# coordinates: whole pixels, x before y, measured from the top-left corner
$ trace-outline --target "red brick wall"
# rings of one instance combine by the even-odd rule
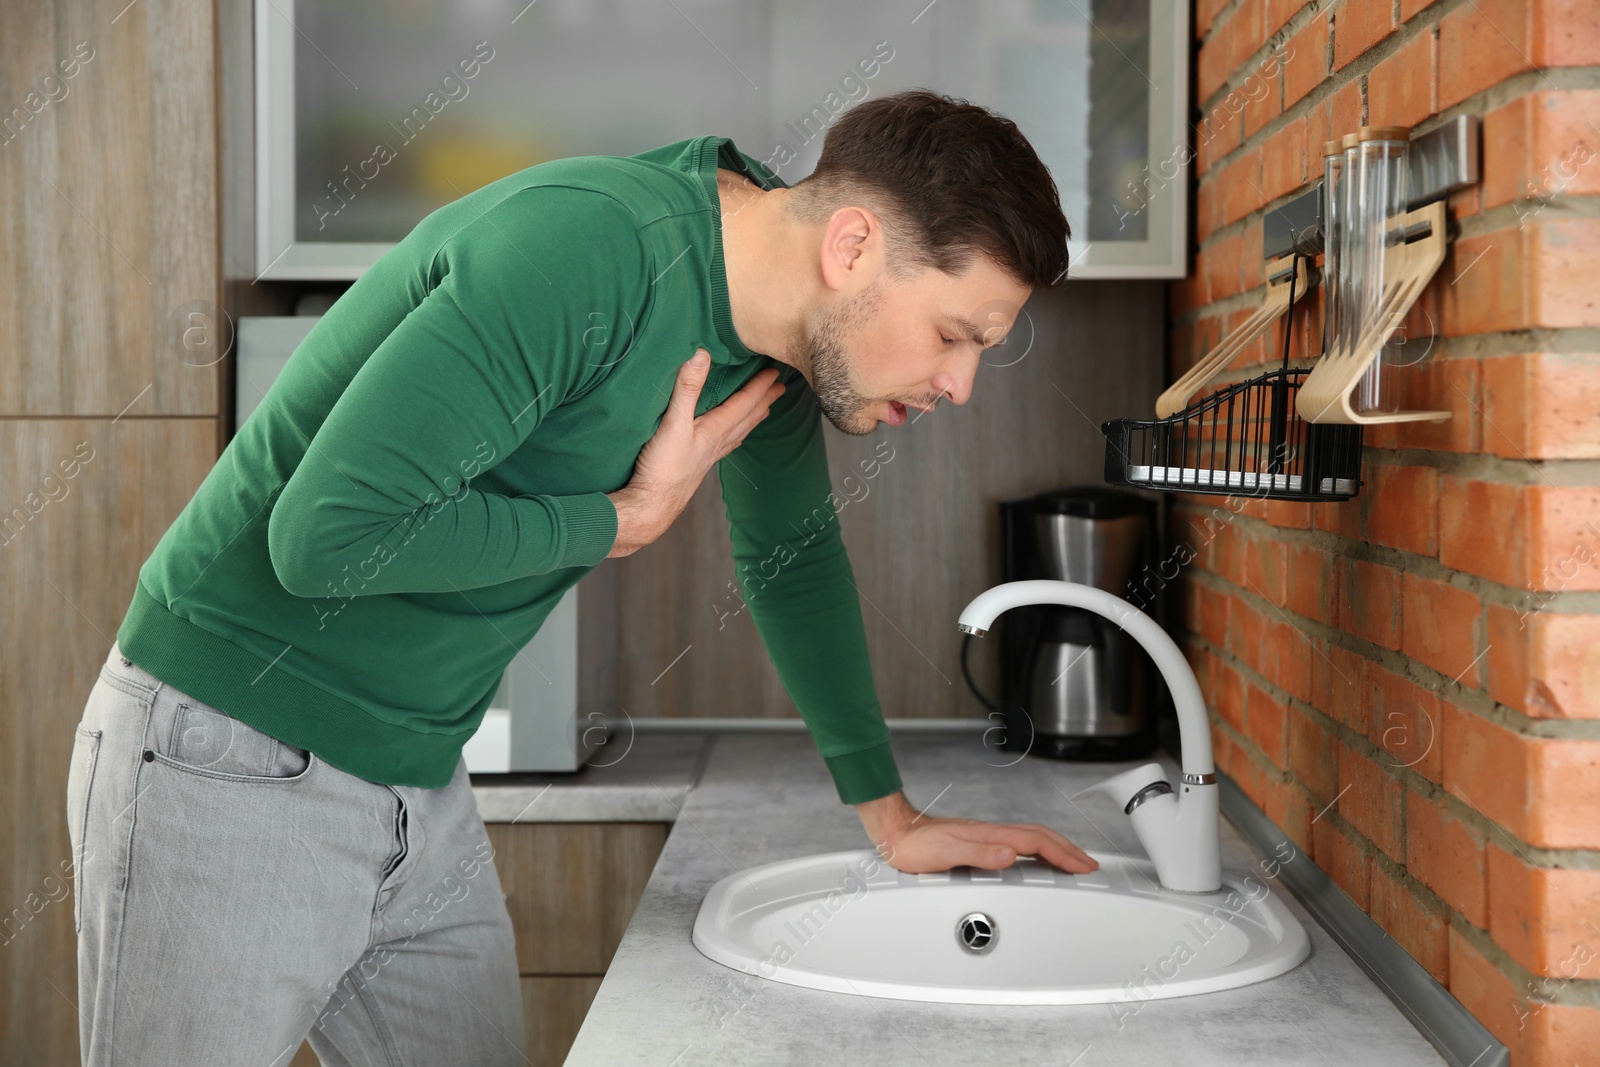
[[[1430,127],[1463,112],[1483,117],[1483,182],[1449,200],[1460,238],[1408,323],[1410,343],[1430,345],[1428,359],[1405,371],[1408,406],[1453,411],[1449,423],[1368,428],[1363,492],[1349,503],[1312,505],[1181,495],[1173,534],[1198,553],[1182,580],[1187,649],[1211,704],[1218,762],[1318,865],[1512,1049],[1516,1067],[1600,1062],[1600,248],[1600,4],[1590,0],[1197,0],[1195,254],[1190,277],[1170,287],[1175,376],[1247,316],[1260,299],[1262,208],[1296,195],[1320,176],[1320,143],[1369,123]],[[1281,354],[1281,325],[1230,367],[1231,379],[1248,377]],[[1321,349],[1317,301],[1297,319],[1296,356]]]

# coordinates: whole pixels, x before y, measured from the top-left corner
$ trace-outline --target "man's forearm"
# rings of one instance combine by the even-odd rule
[[[880,846],[893,834],[916,818],[919,814],[908,802],[902,790],[870,801],[853,805],[869,838],[875,846]]]
[[[654,524],[647,501],[640,491],[630,486],[605,495],[613,502],[617,518],[617,532],[614,545],[607,558],[623,557],[631,554],[654,539]]]

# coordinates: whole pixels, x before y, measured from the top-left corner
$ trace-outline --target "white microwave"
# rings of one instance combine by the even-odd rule
[[[578,710],[578,586],[574,586],[562,597],[539,631],[511,662],[479,728],[463,750],[468,769],[472,773],[563,772],[579,770],[597,739],[581,728]],[[238,320],[235,341],[235,426],[241,425],[264,396],[302,340],[318,320],[317,314],[269,317],[243,317]]]

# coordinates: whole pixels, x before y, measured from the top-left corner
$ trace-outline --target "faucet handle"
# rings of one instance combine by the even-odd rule
[[[1072,796],[1072,800],[1092,793],[1100,793],[1122,806],[1125,813],[1129,813],[1142,802],[1152,796],[1173,793],[1172,785],[1165,779],[1165,772],[1160,764],[1152,762],[1117,774],[1088,786]]]

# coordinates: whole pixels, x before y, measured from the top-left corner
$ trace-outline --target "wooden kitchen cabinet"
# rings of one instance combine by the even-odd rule
[[[526,1053],[528,1060],[540,1067],[558,1067],[565,1060],[603,979],[597,976],[523,976],[521,982],[526,1034]]]
[[[6,85],[0,173],[0,488],[0,776],[6,792],[0,819],[0,1064],[53,1065],[79,1063],[79,1013],[65,792],[75,728],[130,599],[140,565],[215,462],[222,443],[219,422],[226,368],[217,355],[217,307],[222,297],[218,264],[215,3],[199,0],[111,9],[89,0],[4,4],[0,22],[0,70]]]
[[[594,823],[492,824],[487,827],[495,852],[495,860],[516,935],[519,970],[524,975],[601,975],[605,972],[663,846],[669,826],[663,823]]]
[[[76,956],[65,789],[75,729],[136,584],[140,565],[215,462],[215,420],[128,416],[119,420],[94,418],[0,419],[0,500],[16,507],[0,517],[0,708],[0,779],[6,783],[7,801],[0,805],[0,881],[0,988],[8,991],[0,1007],[0,1064],[54,1065],[79,1063]]]
[[[649,878],[670,828],[667,823],[488,823],[487,828],[515,934],[527,1038],[527,1057],[541,1067],[559,1064],[567,1054]],[[303,1046],[290,1067],[318,1067],[309,1044]]]

